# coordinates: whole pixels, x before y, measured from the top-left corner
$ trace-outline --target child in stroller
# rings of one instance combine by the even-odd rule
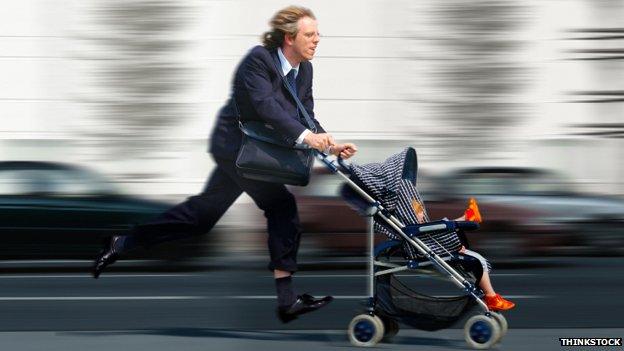
[[[490,310],[499,311],[512,309],[516,304],[504,298],[494,290],[489,276],[490,266],[486,259],[478,253],[467,248],[468,241],[463,231],[459,231],[458,235],[462,245],[458,252],[463,255],[471,256],[479,260],[482,266],[483,270],[479,284],[479,286],[485,294],[485,301]],[[472,221],[480,224],[482,221],[482,217],[476,199],[470,197],[467,208],[462,216],[455,219],[455,221]],[[418,196],[412,200],[412,204],[418,223],[425,223],[429,221],[424,205],[421,198]]]

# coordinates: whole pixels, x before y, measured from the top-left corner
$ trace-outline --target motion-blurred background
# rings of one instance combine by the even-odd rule
[[[336,194],[341,181],[318,165],[311,185],[294,189],[304,229],[296,291],[335,295],[336,299],[327,309],[285,326],[274,319],[274,287],[267,263],[265,218],[247,196],[241,197],[210,234],[127,256],[96,281],[87,272],[103,237],[123,231],[200,191],[214,164],[205,150],[216,113],[229,96],[232,73],[247,50],[258,44],[271,16],[291,1],[211,0],[111,0],[103,1],[3,0],[0,6],[0,270],[0,341],[12,351],[39,341],[45,350],[88,349],[191,349],[176,343],[200,336],[197,350],[205,349],[204,338],[237,342],[267,343],[267,350],[293,349],[287,341],[316,343],[312,350],[346,346],[345,336],[270,333],[248,334],[231,331],[239,329],[345,329],[366,293],[364,222]],[[322,36],[314,63],[315,115],[338,140],[354,142],[360,147],[353,163],[378,162],[408,146],[416,147],[419,159],[418,185],[431,218],[460,217],[471,195],[477,198],[484,220],[481,230],[469,233],[472,248],[492,260],[495,289],[519,305],[507,315],[512,331],[504,349],[560,349],[558,337],[578,336],[577,331],[541,328],[622,328],[623,301],[624,205],[624,3],[620,0],[356,0],[299,2],[315,11]],[[426,349],[463,349],[465,345],[456,331],[428,336],[400,332],[394,346],[426,345]],[[62,335],[81,344],[70,348],[58,338],[24,333],[14,339],[7,331],[95,331],[90,333]],[[186,337],[171,344],[147,341],[162,337]],[[429,280],[407,275],[406,280],[426,288]],[[440,294],[460,294],[450,283]],[[107,330],[126,330],[130,340]],[[608,336],[621,335],[621,329],[607,329]]]
[[[473,236],[474,245],[494,260],[539,255],[620,255],[623,251],[624,193],[622,151],[624,83],[624,5],[621,1],[505,1],[307,1],[318,17],[322,39],[314,62],[316,115],[338,140],[356,142],[361,148],[354,163],[377,162],[409,145],[418,149],[421,191],[433,217],[459,217],[469,196],[477,197],[486,220],[482,232]],[[8,244],[2,246],[0,258],[88,258],[96,250],[101,238],[146,218],[200,190],[214,163],[206,152],[207,138],[218,110],[229,96],[231,75],[242,55],[258,42],[272,14],[287,3],[280,1],[81,1],[32,0],[4,2],[0,14],[0,114],[0,229]],[[311,186],[296,190],[306,231],[302,254],[312,257],[361,255],[363,224],[336,195],[338,180],[320,171]],[[244,195],[224,218],[213,235],[163,250],[163,256],[188,247],[182,256],[204,256],[232,250],[264,256],[264,217]]]

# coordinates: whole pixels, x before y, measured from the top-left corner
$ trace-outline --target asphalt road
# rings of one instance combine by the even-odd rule
[[[189,350],[207,341],[222,349],[240,349],[234,345],[253,344],[272,345],[273,349],[292,349],[292,342],[315,345],[323,349],[349,346],[344,331],[350,320],[360,309],[359,303],[366,295],[366,278],[364,269],[304,269],[297,276],[295,282],[298,291],[316,295],[331,294],[337,299],[324,309],[283,326],[275,317],[274,285],[269,272],[262,269],[264,263],[248,263],[237,265],[224,264],[201,271],[183,272],[120,270],[105,273],[99,280],[94,280],[84,272],[60,271],[5,271],[0,276],[0,344],[32,345],[40,343],[61,348],[79,346],[84,340],[91,340],[94,347],[105,346],[109,340],[135,345],[132,349],[166,350],[172,339],[188,344]],[[497,290],[517,303],[517,309],[506,313],[511,331],[500,348],[509,350],[522,349],[527,346],[527,339],[558,348],[558,338],[579,335],[622,337],[624,302],[623,260],[615,258],[557,259],[542,266],[495,268],[493,279]],[[465,347],[460,324],[453,329],[432,333],[403,329],[395,343],[398,348],[420,345],[432,349],[461,349]],[[458,293],[455,287],[445,280],[406,275],[401,279],[427,293],[450,295]]]

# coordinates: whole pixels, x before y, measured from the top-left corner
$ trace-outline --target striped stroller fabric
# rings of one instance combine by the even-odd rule
[[[351,172],[356,175],[361,182],[365,185],[371,196],[381,203],[390,211],[394,211],[396,207],[396,198],[400,181],[402,177],[402,171],[409,148],[408,148],[399,153],[391,156],[382,163],[373,163],[361,165],[351,164]]]
[[[395,215],[406,225],[418,223],[412,204],[412,200],[416,200],[420,204],[425,216],[425,223],[430,221],[423,202],[415,186],[411,181],[402,179],[399,189],[396,214]],[[461,247],[461,243],[457,234],[454,232],[450,233],[433,235],[428,234],[417,236],[422,241],[431,249],[439,255],[457,252]]]
[[[370,194],[405,225],[417,224],[418,221],[412,204],[413,200],[419,203],[424,212],[425,222],[429,221],[423,201],[416,187],[416,179],[417,163],[415,149],[407,148],[400,153],[391,156],[383,162],[360,165],[351,164],[351,171],[363,184]],[[423,235],[418,236],[428,247],[439,255],[457,252],[461,247],[461,243],[456,233],[447,233],[445,234]],[[375,232],[384,234],[395,241],[404,239],[382,220],[375,218],[374,227]],[[404,249],[411,258],[415,258],[418,254],[417,250],[405,242]]]

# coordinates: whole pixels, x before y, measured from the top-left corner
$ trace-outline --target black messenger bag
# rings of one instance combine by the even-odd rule
[[[309,183],[311,170],[314,162],[314,150],[306,145],[294,145],[288,142],[269,124],[259,121],[251,121],[241,122],[239,112],[239,125],[243,134],[242,143],[235,163],[238,174],[244,178],[274,183],[304,186]],[[312,132],[316,132],[316,126],[284,76],[282,75],[283,83],[295,100],[300,113],[305,117],[305,123]],[[233,103],[237,106],[233,96]],[[278,73],[282,69],[278,67]]]
[[[240,124],[243,135],[241,147],[236,160],[236,168],[239,175],[245,178],[275,183],[303,186],[308,185],[310,178],[310,172],[314,162],[313,150],[307,147],[294,146],[288,143],[267,124],[257,121],[250,121]]]

